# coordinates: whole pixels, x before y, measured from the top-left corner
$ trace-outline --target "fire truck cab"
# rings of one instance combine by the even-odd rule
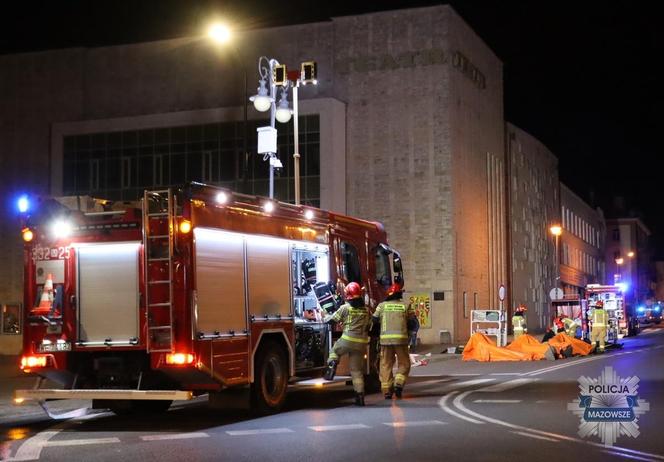
[[[364,286],[366,303],[372,309],[385,298],[390,283],[404,281],[400,255],[389,246],[383,225],[309,207],[291,205],[193,182],[180,188],[145,192],[141,202],[121,203],[78,197],[44,199],[38,212],[24,218],[25,263],[24,314],[25,332],[21,368],[57,384],[56,388],[15,391],[16,400],[66,398],[92,399],[95,407],[107,407],[117,413],[166,410],[173,400],[184,400],[207,393],[211,402],[227,402],[226,396],[250,396],[253,409],[266,412],[277,411],[284,403],[288,383],[322,376],[330,346],[339,331],[322,321],[340,305],[344,285],[354,281]],[[367,374],[375,374],[375,348],[368,347]]]

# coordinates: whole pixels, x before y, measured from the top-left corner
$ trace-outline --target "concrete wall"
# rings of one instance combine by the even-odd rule
[[[527,318],[529,330],[540,331],[549,324],[550,316],[549,292],[555,285],[556,274],[554,252],[555,241],[548,228],[555,223],[560,223],[560,199],[558,173],[558,161],[554,154],[539,141],[514,125],[508,123],[506,128],[509,163],[510,237],[511,257],[511,283],[509,301],[510,315],[516,306],[522,303],[528,307]]]

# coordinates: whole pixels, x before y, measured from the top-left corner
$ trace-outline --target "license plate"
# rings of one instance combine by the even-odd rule
[[[66,343],[45,344],[41,344],[39,348],[41,352],[52,352],[67,351],[71,351],[71,343],[69,342],[64,342]]]

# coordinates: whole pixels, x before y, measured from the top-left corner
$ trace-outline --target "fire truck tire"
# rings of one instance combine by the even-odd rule
[[[286,354],[282,347],[276,342],[269,341],[262,345],[257,354],[254,369],[254,382],[251,387],[252,405],[252,410],[260,414],[266,414],[278,412],[285,402],[289,372]]]
[[[369,345],[369,357],[371,362],[369,366],[369,373],[364,375],[365,393],[368,394],[378,393],[381,389],[379,375],[380,356],[379,354],[380,350],[379,342],[377,337],[371,337]]]

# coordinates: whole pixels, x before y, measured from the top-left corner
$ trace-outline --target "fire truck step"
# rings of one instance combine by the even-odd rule
[[[162,302],[164,303],[159,303],[149,304],[148,307],[166,307],[171,305],[171,303],[169,302]]]
[[[168,280],[161,280],[157,281],[148,281],[148,284],[168,284],[172,281]]]
[[[153,326],[149,327],[149,330],[164,330],[168,329],[169,330],[172,328],[171,325],[165,325],[163,326]]]

